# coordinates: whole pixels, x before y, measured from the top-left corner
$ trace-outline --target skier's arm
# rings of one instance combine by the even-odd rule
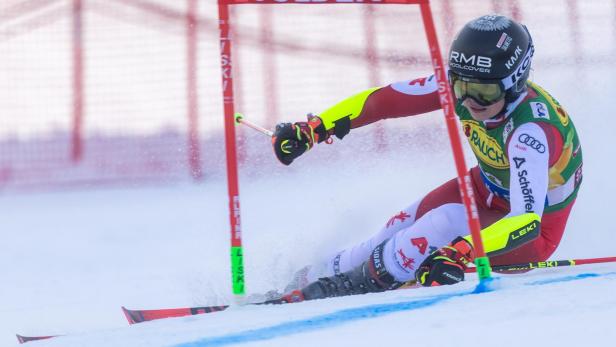
[[[416,115],[432,111],[440,108],[440,104],[435,76],[431,76],[408,81],[398,82],[385,87],[369,89],[348,98],[327,109],[318,116],[310,116],[307,122],[284,123],[278,124],[272,138],[272,142],[276,156],[284,165],[290,165],[293,160],[307,151],[316,143],[324,141],[332,135],[336,135],[340,140],[349,133],[350,129],[362,126],[382,119]]]
[[[505,253],[535,239],[539,236],[541,218],[545,205],[549,182],[548,175],[550,156],[550,143],[543,128],[536,123],[525,123],[514,131],[507,146],[508,155],[510,162],[510,199],[511,211],[507,216],[482,230],[481,233],[486,253],[490,256]],[[471,243],[471,235],[464,238]]]
[[[326,131],[330,134],[334,134],[339,138],[344,137],[351,129],[363,126],[382,119],[402,117],[422,114],[439,109],[440,105],[435,76],[428,77],[394,83],[385,87],[369,89],[348,98],[340,102],[321,113],[319,117],[322,121]]]

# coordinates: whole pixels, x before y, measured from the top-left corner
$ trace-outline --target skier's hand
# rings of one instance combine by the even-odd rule
[[[415,273],[416,281],[423,286],[430,286],[455,284],[464,280],[464,274],[468,264],[475,259],[473,246],[462,237],[458,237],[447,246],[441,248],[435,251],[423,261]]]
[[[328,135],[322,122],[318,116],[309,116],[307,122],[283,123],[278,124],[272,137],[272,142],[275,153],[277,157],[283,164],[290,165],[294,159],[298,157],[318,143],[326,140]]]

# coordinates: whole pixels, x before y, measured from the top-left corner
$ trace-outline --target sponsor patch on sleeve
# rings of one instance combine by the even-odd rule
[[[433,74],[432,76],[417,79],[398,82],[391,84],[391,87],[398,92],[410,95],[423,95],[430,94],[437,91],[437,86],[436,79]]]
[[[549,112],[547,107],[544,103],[540,102],[530,102],[531,109],[533,114],[534,118],[545,119],[549,119]]]

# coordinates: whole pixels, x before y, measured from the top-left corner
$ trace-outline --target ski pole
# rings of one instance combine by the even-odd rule
[[[235,119],[236,124],[243,124],[270,137],[274,136],[273,135],[273,132],[249,121],[243,118],[245,117],[240,113],[235,113],[234,117]]]
[[[510,272],[508,271],[520,271],[536,269],[547,268],[570,266],[574,266],[590,264],[601,263],[616,262],[616,257],[605,257],[601,258],[572,259],[566,260],[551,260],[516,264],[491,266],[494,271]],[[464,272],[471,273],[476,272],[476,267],[469,268]]]

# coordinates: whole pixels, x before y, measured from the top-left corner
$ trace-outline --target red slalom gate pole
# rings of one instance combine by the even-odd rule
[[[219,14],[220,44],[220,50],[224,115],[226,155],[228,187],[229,205],[229,214],[231,229],[231,249],[232,283],[233,293],[237,296],[241,296],[245,294],[243,255],[241,232],[240,206],[237,159],[237,151],[235,139],[234,97],[233,92],[232,66],[231,51],[231,41],[229,37],[229,7],[226,1],[219,0],[218,4]]]
[[[429,1],[427,0],[420,4],[421,13],[430,49],[432,64],[434,68],[437,81],[441,105],[445,115],[446,122],[456,166],[460,191],[467,215],[468,222],[471,233],[476,256],[475,262],[480,281],[491,278],[491,272],[489,260],[485,254],[480,232],[481,229],[469,172],[466,166],[459,133],[459,129],[456,117],[454,111],[454,103],[446,76]]]

